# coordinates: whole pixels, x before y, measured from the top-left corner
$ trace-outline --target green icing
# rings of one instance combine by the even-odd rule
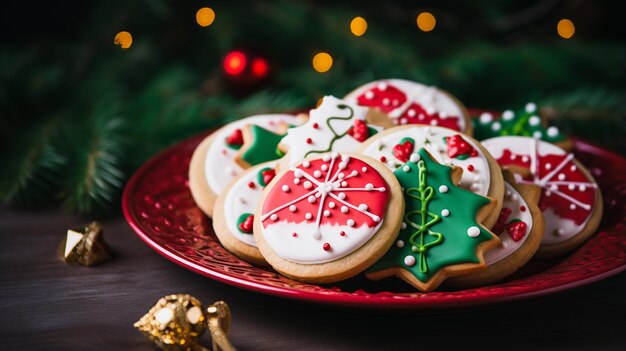
[[[370,138],[374,135],[377,134],[378,131],[374,128],[368,126],[367,129],[368,127],[368,138]]]
[[[405,244],[401,247],[395,245],[375,264],[368,271],[374,272],[386,269],[399,267],[408,271],[422,282],[426,282],[445,266],[467,263],[480,263],[476,253],[477,245],[492,239],[492,234],[475,221],[479,209],[490,203],[489,199],[478,195],[454,185],[450,177],[452,168],[440,164],[433,160],[425,149],[421,148],[418,152],[420,159],[417,163],[408,162],[394,173],[404,190],[406,227],[400,231],[398,238]],[[474,226],[479,227],[479,236],[471,238],[468,234],[468,229]],[[416,260],[416,264],[412,266],[405,265],[404,261],[406,256],[413,256]],[[439,192],[442,185],[447,186],[447,193]],[[447,218],[441,214],[444,209],[449,211]],[[404,166],[410,167],[407,173]]]
[[[276,134],[266,129],[256,125],[250,125],[253,141],[252,145],[242,154],[242,159],[249,163],[250,165],[254,165],[273,160],[277,158],[277,146],[284,135]]]
[[[235,150],[239,150],[242,146],[243,145],[233,144],[229,144],[229,143],[225,141],[226,146],[231,149]]]
[[[246,234],[252,234],[252,231],[243,231],[241,228],[241,224],[250,216],[254,214],[248,213],[244,213],[240,215],[237,220],[237,227],[240,232]]]
[[[500,136],[528,136],[533,137],[536,132],[542,133],[540,139],[551,143],[564,141],[567,137],[559,131],[553,136],[548,135],[548,128],[544,127],[542,123],[531,125],[530,122],[531,117],[535,116],[540,117],[538,111],[528,112],[524,109],[513,112],[513,118],[506,120],[503,118],[495,119],[485,123],[478,118],[473,118],[474,132],[474,137],[479,140]],[[494,123],[499,123],[501,128],[494,128]]]
[[[333,120],[349,120],[353,118],[354,113],[353,109],[349,106],[344,104],[339,104],[341,105],[337,105],[337,108],[342,110],[346,109],[349,111],[349,115],[344,117],[336,116],[330,117],[326,119],[326,124],[329,129],[333,134],[333,138],[332,138],[330,143],[326,149],[318,150],[310,150],[303,156],[306,157],[310,154],[315,153],[324,153],[332,150],[332,147],[335,141],[342,138],[348,133],[349,129],[347,129],[343,134],[338,134],[334,129],[330,123]]]

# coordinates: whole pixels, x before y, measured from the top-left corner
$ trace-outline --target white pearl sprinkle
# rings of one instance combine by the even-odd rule
[[[342,200],[344,200],[346,198],[346,194],[344,192],[340,192],[338,195],[338,197]]]
[[[374,188],[373,184],[369,183],[368,182],[365,186],[366,189],[368,190],[372,190]]]
[[[480,232],[480,230],[478,227],[474,226],[473,226],[469,228],[468,228],[467,232],[468,236],[473,237],[473,238],[479,236]]]
[[[315,202],[317,198],[314,196],[312,195],[308,197],[308,201],[309,203],[313,203]]]
[[[331,157],[331,155],[329,154],[324,154],[322,158],[324,162],[326,162],[330,161]]]
[[[380,222],[381,218],[379,216],[375,215],[372,217],[372,218],[374,222],[378,222],[376,223]]]
[[[328,165],[325,164],[321,166],[321,170],[323,171],[327,171],[328,169]]]
[[[390,100],[387,98],[383,98],[382,102],[384,106],[385,105],[389,105],[390,104]]]
[[[285,184],[285,186],[284,184],[281,188],[283,192],[289,192],[290,190],[289,186]]]
[[[446,185],[441,185],[439,188],[439,192],[442,193],[447,193],[449,189],[448,188]]]
[[[548,170],[550,170],[552,167],[551,163],[546,163],[545,165],[545,169]]]
[[[350,159],[350,156],[346,155],[342,155],[341,158],[342,161],[348,163]]]
[[[441,215],[444,217],[448,217],[450,213],[449,210],[445,209],[444,208],[441,212]]]
[[[541,119],[537,116],[531,116],[528,121],[529,125],[534,126],[536,126],[540,124],[541,123]]]
[[[296,178],[294,178],[293,183],[297,185],[300,183],[300,179]]]
[[[328,203],[329,208],[330,208],[332,209],[336,207],[336,206],[335,202],[331,201]]]
[[[410,166],[406,165],[403,166],[403,171],[406,173],[410,172],[411,169]]]
[[[276,214],[272,214],[270,217],[270,218],[272,221],[276,221],[278,219],[278,215]]]
[[[568,187],[569,190],[575,190],[575,185],[573,184],[569,184]]]
[[[289,209],[291,212],[296,212],[297,208],[296,205],[291,205],[290,204]]]
[[[403,248],[405,244],[403,240],[397,240],[396,243],[396,247],[401,248]]]
[[[386,82],[379,82],[377,86],[379,90],[384,91],[386,90],[388,86]]]
[[[323,214],[325,217],[329,217],[331,213],[330,212],[329,210],[325,210],[323,213]]]
[[[362,211],[366,211],[368,208],[369,207],[365,204],[361,204],[357,207]]]
[[[558,175],[558,179],[562,181],[566,179],[566,175],[562,173]]]
[[[367,167],[362,167],[362,172],[365,172],[363,173],[367,172]]]
[[[320,178],[322,174],[320,170],[315,170],[313,174],[315,178]]]
[[[304,188],[306,189],[310,189],[312,187],[312,183],[309,181],[305,181],[303,184]]]
[[[569,208],[571,209],[569,210],[576,210],[576,208],[577,208],[575,204],[570,204]]]
[[[435,126],[439,125],[438,124],[438,121],[436,120],[431,120],[430,125]]]
[[[345,169],[347,166],[348,165],[344,162],[340,162],[338,165],[338,168],[341,169]]]
[[[310,213],[306,213],[305,216],[306,219],[309,220],[313,218],[312,214]]]
[[[547,135],[551,137],[556,137],[558,135],[559,131],[557,127],[552,126],[547,129]]]
[[[394,106],[398,106],[399,105],[399,101],[398,99],[394,99],[392,102],[393,107]]]
[[[310,163],[310,162],[305,160],[304,162],[303,160],[302,166],[305,168],[309,168],[311,164]]]
[[[407,266],[411,267],[415,265],[416,261],[415,257],[410,255],[409,255],[404,258],[404,264]]]
[[[345,174],[342,172],[341,171],[338,175],[338,179],[340,180],[344,178],[345,178]]]
[[[531,113],[535,111],[536,111],[537,107],[535,103],[534,103],[531,102],[526,104],[525,109],[526,112]]]
[[[346,206],[342,206],[341,208],[341,212],[345,214],[346,213],[348,212],[348,207]]]
[[[294,176],[295,178],[299,178],[303,177],[303,173],[302,170],[298,169],[297,168],[294,172]]]
[[[575,172],[577,169],[578,168],[574,165],[573,164],[570,168],[570,171]]]
[[[408,116],[410,117],[414,117],[416,113],[414,109],[409,109],[407,112]]]
[[[347,181],[342,181],[341,184],[342,187],[347,187],[348,184]]]
[[[355,221],[352,219],[348,219],[347,224],[349,227],[353,227],[355,225]]]
[[[579,191],[584,191],[586,190],[586,186],[584,185],[580,185],[579,187]]]
[[[420,158],[420,155],[416,153],[414,153],[410,155],[410,161],[414,163],[415,163],[419,162]]]
[[[419,121],[420,120],[424,120],[425,119],[425,115],[422,113],[421,112],[418,116]]]
[[[514,118],[514,114],[513,111],[509,110],[505,110],[502,115],[502,119],[508,121]]]
[[[523,156],[522,159],[523,162],[528,162],[529,161],[529,157],[527,156]]]
[[[358,171],[354,170],[351,172],[351,176],[353,177],[356,177],[358,175]]]
[[[367,91],[365,94],[365,98],[369,100],[373,99],[374,97],[374,93],[371,91]]]

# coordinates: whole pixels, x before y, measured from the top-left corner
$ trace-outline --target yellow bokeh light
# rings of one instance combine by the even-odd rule
[[[352,33],[356,36],[362,36],[367,30],[367,26],[368,28],[367,22],[364,18],[360,17],[356,17],[354,18],[353,18],[350,24],[350,29]]]
[[[568,39],[572,37],[574,35],[575,31],[575,27],[572,21],[568,19],[561,19],[558,23],[557,27],[557,31],[559,35],[563,38]]]
[[[332,57],[327,53],[323,52],[320,52],[313,57],[312,63],[313,67],[317,72],[324,73],[330,70],[331,66],[332,68],[333,61]]]
[[[436,19],[435,18],[431,13],[427,12],[422,12],[417,16],[417,20],[416,20],[418,28],[423,31],[426,32],[432,31],[435,27],[436,23]]]
[[[132,36],[129,32],[125,31],[124,31],[117,33],[114,39],[114,43],[115,45],[119,45],[122,49],[129,49],[132,44],[133,40]]]
[[[196,14],[196,20],[199,26],[206,27],[212,24],[215,19],[215,13],[211,8],[205,7],[200,9],[199,9]]]

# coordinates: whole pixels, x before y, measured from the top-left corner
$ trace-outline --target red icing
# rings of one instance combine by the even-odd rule
[[[226,143],[230,145],[243,145],[243,137],[241,129],[235,129],[232,134],[226,138]]]
[[[399,107],[405,103],[407,99],[405,93],[393,86],[386,83],[386,88],[383,90],[380,89],[381,84],[375,84],[373,88],[367,90],[357,97],[357,103],[362,106],[375,107],[386,113],[388,113]],[[367,98],[368,92],[372,92],[372,99]],[[384,101],[388,101],[388,104],[384,104]]]
[[[493,227],[491,231],[497,235],[499,235],[505,230],[505,226],[508,219],[512,212],[513,211],[509,208],[504,207],[502,209],[495,225]]]
[[[403,162],[407,162],[410,158],[410,156],[414,149],[414,144],[407,140],[404,143],[395,145],[393,149],[393,153],[395,157],[399,160]]]
[[[371,228],[379,224],[371,217],[350,207],[347,213],[342,213],[341,208],[346,205],[329,195],[325,199],[320,213],[319,208],[321,196],[312,203],[308,201],[308,197],[314,195],[317,188],[314,182],[310,189],[305,189],[304,184],[311,179],[303,176],[298,184],[294,183],[295,176],[293,171],[289,171],[282,176],[267,195],[262,207],[262,222],[265,227],[273,223],[283,221],[295,223],[315,223],[319,212],[321,225],[327,224],[345,226],[337,229],[349,232],[350,228],[346,223],[351,219],[355,221],[354,228],[358,228],[364,224]],[[384,179],[375,168],[373,168],[365,162],[355,158],[350,158],[345,169],[339,171],[345,175],[346,188],[365,188],[368,183],[373,185],[374,190],[348,190],[344,192],[346,196],[344,201],[356,207],[366,203],[368,212],[383,219],[389,198],[389,188]],[[342,162],[340,156],[335,159],[332,167],[330,167],[331,161],[325,162],[321,158],[309,160],[310,166],[306,169],[300,164],[297,168],[311,177],[323,183],[329,171],[331,179],[337,172],[339,163]],[[302,197],[302,199],[293,204],[298,208],[294,213],[287,206],[274,212],[275,209]],[[339,197],[341,189],[333,189],[329,194]],[[278,216],[276,222],[266,215],[271,212]],[[313,177],[313,173],[318,170],[322,173],[318,179]],[[289,192],[282,191],[282,185],[287,185],[291,188]],[[312,213],[312,218],[307,221],[305,217],[307,213]],[[325,163],[328,167],[327,172],[320,169]],[[331,215],[327,217],[322,215],[327,209]],[[348,177],[354,171],[358,172],[358,176]],[[368,170],[365,172],[361,171],[364,166]],[[378,188],[384,188],[386,191],[379,191]],[[337,177],[334,184],[338,184]],[[329,205],[332,200],[334,206]],[[311,193],[307,196],[302,196]]]
[[[239,224],[239,228],[242,232],[247,233],[251,233],[253,230],[254,215],[249,215],[246,219]]]
[[[516,242],[522,239],[525,235],[527,229],[527,225],[525,222],[521,221],[515,221],[517,222],[512,222],[507,225],[506,229],[511,238]]]
[[[474,157],[478,155],[477,151],[459,134],[457,134],[451,137],[446,137],[446,141],[448,148],[448,157],[452,158],[463,155],[466,155],[470,157]]]
[[[572,182],[593,183],[576,167],[572,170],[574,163],[572,158],[555,174],[546,183],[542,188],[542,195],[538,206],[543,210],[549,207],[553,209],[556,214],[562,218],[573,220],[577,226],[583,224],[590,215],[595,205],[596,191],[595,187],[590,184],[585,185],[584,190],[580,190],[579,185],[575,185],[574,189],[570,189],[567,184],[559,184],[559,182]],[[542,179],[549,174],[567,158],[569,154],[549,154],[537,157],[535,169],[531,170],[531,157],[530,153],[525,155],[512,153],[510,150],[505,148],[501,157],[497,160],[500,165],[505,166],[518,166],[530,170],[535,176],[537,180],[535,181],[532,174],[524,179],[528,181],[538,184],[540,179]],[[551,186],[556,186],[558,192],[579,202],[590,206],[589,209],[576,205],[570,200],[551,191]],[[564,179],[559,179],[560,174],[565,175]],[[547,163],[551,165],[550,169],[546,168]],[[575,205],[574,210],[569,206]]]
[[[269,169],[262,171],[262,174],[263,180],[266,185],[270,183],[273,179],[275,177],[276,173],[274,169]]]
[[[355,139],[360,142],[362,142],[366,140],[369,136],[369,131],[366,123],[362,120],[355,120],[354,122],[354,126],[349,129],[347,133]]]
[[[452,129],[457,131],[461,131],[459,120],[461,118],[457,116],[447,116],[446,118],[442,118],[438,112],[430,114],[418,103],[412,103],[404,112],[400,117],[396,119],[396,124],[420,124],[435,125]]]

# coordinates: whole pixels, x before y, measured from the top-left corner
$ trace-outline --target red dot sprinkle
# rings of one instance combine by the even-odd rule
[[[299,235],[295,232],[293,233],[292,234],[293,237],[297,237]]]
[[[306,141],[307,144],[312,144],[312,139],[311,138],[307,138]]]
[[[473,172],[474,170],[474,166],[470,164],[470,165],[467,166],[468,171]]]
[[[324,243],[323,246],[323,250],[325,251],[329,251],[331,247],[329,243]]]
[[[523,213],[524,212],[526,211],[526,207],[522,205],[521,207],[520,205],[520,209]]]
[[[340,234],[341,236],[345,236],[346,235],[345,231],[341,231]]]
[[[385,156],[381,156],[380,159],[381,162],[386,162],[387,160]]]
[[[251,181],[248,183],[248,187],[252,189],[255,188],[255,185],[253,181]]]
[[[314,129],[318,129],[319,127],[318,123],[313,123],[313,125],[312,125]]]

